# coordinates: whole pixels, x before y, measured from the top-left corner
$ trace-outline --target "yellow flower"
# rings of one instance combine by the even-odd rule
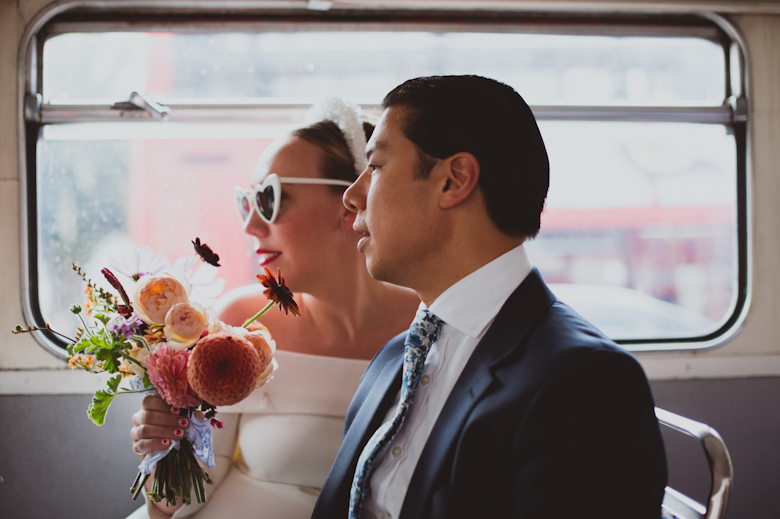
[[[140,377],[144,376],[146,364],[146,360],[150,353],[146,348],[138,346],[136,343],[131,350],[127,351],[128,355],[138,362],[141,366],[124,358],[120,363],[119,369],[123,372],[123,375],[129,376],[134,374]]]
[[[197,303],[179,303],[171,307],[166,316],[163,332],[167,339],[167,346],[177,351],[183,350],[198,341],[204,331],[208,330],[208,320],[204,307]]]

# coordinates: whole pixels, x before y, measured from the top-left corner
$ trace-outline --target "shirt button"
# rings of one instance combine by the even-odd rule
[[[391,452],[392,452],[393,457],[398,458],[403,454],[403,448],[400,446],[394,446]]]
[[[421,377],[421,383],[425,386],[429,385],[431,382],[431,376],[427,374],[426,374]]]
[[[382,514],[381,517],[381,519],[391,519],[391,516],[387,514]]]

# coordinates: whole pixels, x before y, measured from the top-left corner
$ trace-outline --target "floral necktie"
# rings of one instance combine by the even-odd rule
[[[410,410],[421,376],[426,358],[431,345],[435,342],[442,321],[427,310],[419,310],[405,340],[403,372],[401,391],[401,398],[393,418],[379,427],[364,447],[358,461],[350,492],[349,519],[359,519],[364,501],[368,493],[370,476],[375,463],[383,455],[390,443],[401,428]]]

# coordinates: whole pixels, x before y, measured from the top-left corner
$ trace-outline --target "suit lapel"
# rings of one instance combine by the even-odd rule
[[[384,366],[376,380],[372,385],[353,422],[344,438],[343,443],[351,449],[352,453],[350,457],[356,459],[368,439],[377,429],[389,406],[389,402],[400,388],[400,379],[402,367],[403,347],[399,354],[394,356]]]
[[[369,378],[367,372],[366,379],[362,381],[355,398],[360,406],[343,439],[342,444],[320,495],[320,499],[341,501],[345,499],[348,503],[350,489],[358,457],[370,437],[379,426],[400,387],[404,341],[405,335],[401,335],[399,339],[385,346],[380,365],[375,366],[379,375]],[[333,510],[331,506],[323,506],[324,510]],[[336,489],[330,488],[330,484],[337,485]]]
[[[493,368],[505,358],[515,352],[524,337],[543,313],[551,306],[555,298],[543,282],[538,270],[534,269],[507,300],[491,326],[475,350],[453,389],[433,429],[419,460],[408,489],[400,515],[405,519],[420,517],[424,514],[426,501],[430,498],[433,484],[440,471],[447,466],[445,462],[451,454],[464,425],[473,408],[494,381]]]

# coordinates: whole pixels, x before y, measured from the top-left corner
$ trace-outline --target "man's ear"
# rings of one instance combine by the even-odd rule
[[[439,195],[440,205],[441,208],[448,208],[455,207],[469,197],[477,186],[480,173],[480,166],[478,161],[473,154],[466,152],[459,152],[445,159],[441,165],[441,190]]]

